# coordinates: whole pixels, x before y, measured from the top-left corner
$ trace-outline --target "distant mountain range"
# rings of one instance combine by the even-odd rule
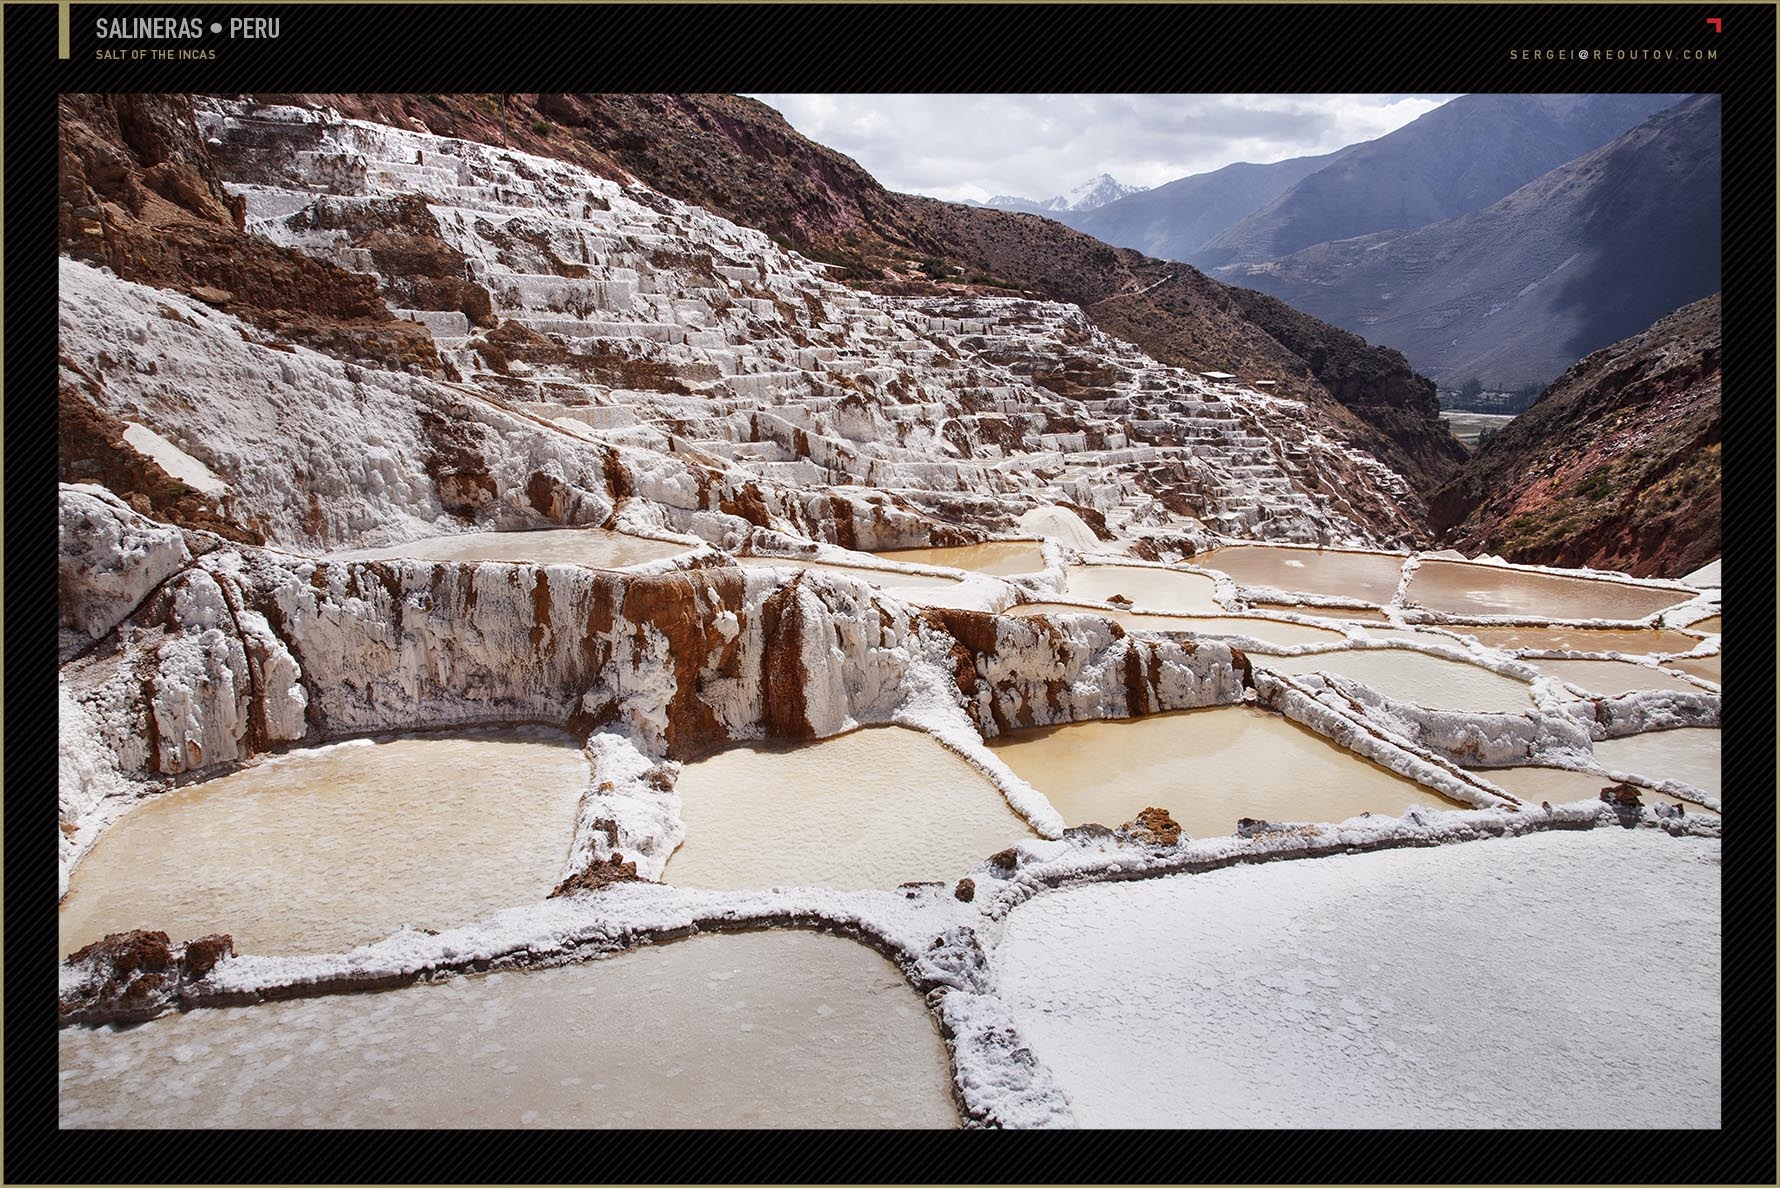
[[[1457,98],[1386,136],[1354,146],[1207,241],[1188,261],[1203,268],[1275,259],[1311,245],[1386,230],[1415,228],[1483,208],[1542,174],[1603,145],[1657,111],[1675,104],[1682,95],[1474,95]]]
[[[1049,215],[1083,214],[1125,198],[1147,192],[1148,187],[1124,185],[1105,172],[1066,192],[1041,201],[1016,196],[998,195],[982,203],[968,203],[991,208]]]
[[[1195,262],[1205,244],[1250,214],[1262,208],[1309,175],[1329,165],[1349,150],[1329,154],[1297,158],[1269,164],[1236,163],[1212,172],[1190,176],[1083,211],[1051,216],[1108,243],[1133,248],[1162,258]]]
[[[1635,332],[1670,310],[1713,293],[1720,287],[1720,99],[1704,94],[1658,113],[1604,146],[1553,169],[1480,210],[1409,230],[1386,231],[1316,244],[1278,259],[1220,269],[1222,278],[1273,294],[1293,306],[1402,351],[1423,374],[1454,384],[1474,376],[1500,387],[1550,380],[1583,355]]]

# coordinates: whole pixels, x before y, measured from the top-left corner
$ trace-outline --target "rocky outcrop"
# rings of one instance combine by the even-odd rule
[[[224,933],[202,937],[174,947],[165,932],[136,930],[110,935],[71,954],[63,962],[60,975],[59,1020],[62,1025],[89,1023],[128,1024],[148,1020],[179,1004],[192,985],[206,977],[218,963],[235,955],[232,938]]]
[[[1459,475],[1431,498],[1431,522],[1444,541],[1467,552],[1493,552],[1515,562],[1618,570],[1645,577],[1676,577],[1690,572],[1721,554],[1721,465],[1722,438],[1720,297],[1714,295],[1663,318],[1643,333],[1591,354],[1564,373],[1533,406],[1488,440]]]

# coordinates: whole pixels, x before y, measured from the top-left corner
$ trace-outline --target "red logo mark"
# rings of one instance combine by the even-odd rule
[[[1722,33],[1722,18],[1706,18],[1706,23],[1713,26],[1715,33]]]

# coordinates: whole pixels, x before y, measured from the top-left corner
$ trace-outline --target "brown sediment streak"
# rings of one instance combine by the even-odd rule
[[[803,643],[810,624],[800,596],[804,577],[800,572],[792,581],[769,597],[761,607],[763,633],[765,645],[762,657],[761,680],[764,726],[769,737],[810,738],[815,733],[808,719],[806,694],[809,676],[803,662]]]

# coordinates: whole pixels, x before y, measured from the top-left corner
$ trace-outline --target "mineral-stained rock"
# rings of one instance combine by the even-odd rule
[[[559,898],[596,890],[614,883],[642,881],[638,875],[635,862],[625,859],[623,855],[615,852],[603,859],[596,859],[581,871],[560,883],[550,894],[549,898]]]
[[[1140,844],[1159,846],[1172,846],[1178,844],[1182,837],[1182,827],[1174,821],[1165,808],[1146,807],[1132,820],[1125,823],[1120,830],[1127,838]]]
[[[62,1024],[135,1023],[158,1015],[176,1004],[182,986],[203,979],[221,961],[234,956],[232,936],[217,933],[188,942],[176,950],[162,931],[133,930],[109,935],[76,951],[64,960],[58,1013]]]
[[[975,881],[967,877],[959,880],[954,889],[955,898],[963,902],[971,902],[975,895]]]

